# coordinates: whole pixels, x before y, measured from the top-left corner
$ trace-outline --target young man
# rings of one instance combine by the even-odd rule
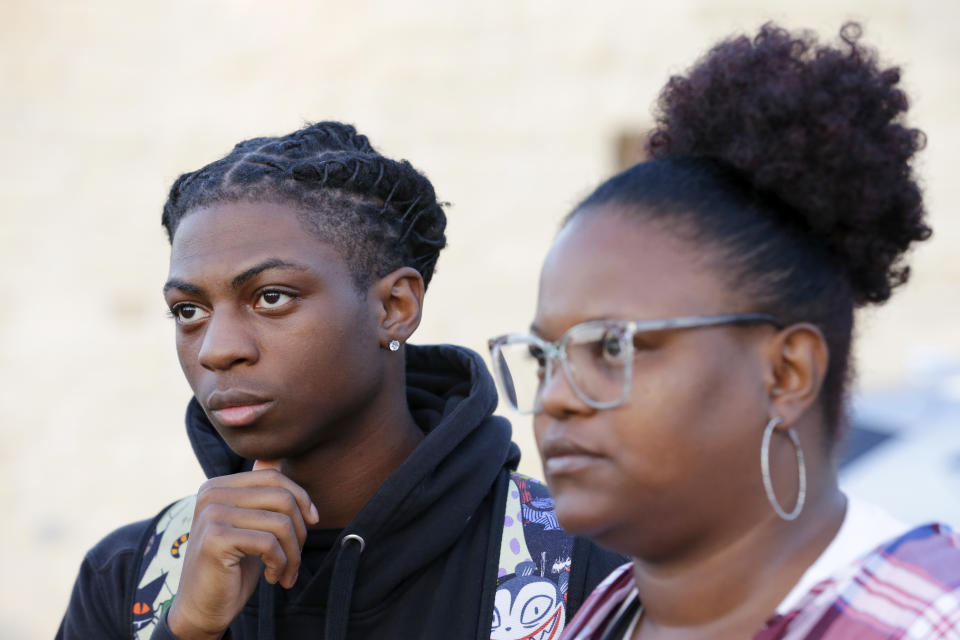
[[[187,410],[187,427],[195,452],[209,478],[194,497],[179,501],[153,519],[124,526],[100,542],[85,558],[58,638],[176,639],[365,638],[556,638],[585,595],[622,559],[561,532],[544,485],[513,473],[520,456],[505,420],[493,416],[497,393],[480,357],[469,350],[450,346],[415,347],[405,345],[419,324],[424,293],[444,241],[445,216],[429,181],[406,162],[386,159],[350,126],[325,121],[280,138],[259,138],[242,142],[226,157],[178,179],[173,186],[162,219],[171,241],[170,275],[163,290],[176,324],[178,358],[195,395]]]

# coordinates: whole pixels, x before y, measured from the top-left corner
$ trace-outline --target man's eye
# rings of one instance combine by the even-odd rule
[[[256,306],[257,308],[270,309],[278,308],[283,306],[293,299],[293,295],[277,290],[267,290],[260,294]]]
[[[171,310],[171,314],[179,325],[189,325],[197,323],[205,319],[211,314],[197,305],[187,303],[176,304]]]

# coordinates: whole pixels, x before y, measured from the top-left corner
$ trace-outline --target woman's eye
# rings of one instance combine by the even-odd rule
[[[623,334],[618,332],[614,333],[612,332],[603,336],[600,342],[600,347],[603,359],[610,363],[621,363],[630,356]]]
[[[268,290],[261,293],[257,301],[256,308],[273,309],[281,307],[293,299],[293,295],[277,290]]]
[[[171,310],[171,313],[178,324],[183,325],[190,325],[201,321],[209,316],[209,312],[196,305],[187,303],[176,304]]]
[[[543,349],[537,345],[531,344],[528,348],[530,357],[537,363],[537,375],[542,377],[544,375],[546,367],[546,355]]]
[[[635,352],[640,352],[650,350],[656,348],[656,334],[644,333],[638,333],[633,336],[632,344]]]

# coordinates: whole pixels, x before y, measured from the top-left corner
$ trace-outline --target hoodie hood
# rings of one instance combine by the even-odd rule
[[[521,454],[511,439],[510,422],[493,414],[497,404],[496,389],[480,355],[468,349],[451,345],[405,346],[408,406],[415,420],[427,435],[409,457],[383,484],[340,535],[358,535],[366,542],[357,567],[350,608],[361,611],[376,606],[385,596],[422,567],[446,552],[458,539],[504,469],[515,470]],[[253,465],[230,450],[211,424],[195,398],[187,409],[187,431],[195,453],[208,478],[251,469]],[[321,570],[299,592],[290,595],[302,602],[327,602],[335,554],[330,554]]]

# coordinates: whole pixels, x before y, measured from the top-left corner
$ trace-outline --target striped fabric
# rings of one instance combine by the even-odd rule
[[[773,618],[754,636],[753,640],[960,640],[960,536],[943,525],[932,524],[916,528],[874,550],[856,562],[816,585],[791,611]],[[602,640],[616,622],[617,612],[635,590],[632,564],[625,564],[613,572],[589,597],[565,631],[563,640]]]

